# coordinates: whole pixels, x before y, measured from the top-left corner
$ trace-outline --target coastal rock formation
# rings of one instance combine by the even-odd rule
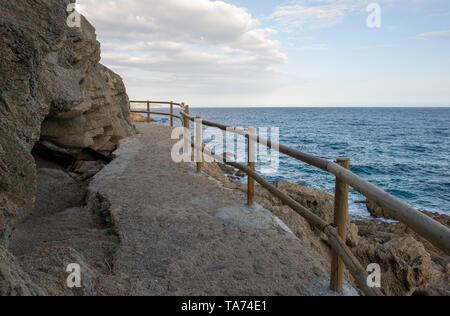
[[[20,296],[43,295],[44,293],[39,286],[36,285],[31,279],[23,270],[19,265],[16,258],[6,249],[0,245],[0,296]]]
[[[127,283],[125,279],[111,273],[114,252],[119,243],[113,227],[108,220],[108,213],[104,211],[103,203],[95,203],[85,206],[86,189],[87,183],[76,181],[62,169],[39,168],[37,174],[37,190],[35,207],[31,215],[24,221],[16,226],[9,242],[8,250],[4,249],[0,250],[0,291],[9,295],[122,295],[126,294]],[[68,288],[65,281],[69,275],[66,271],[66,267],[72,263],[79,264],[82,272],[82,288]],[[39,291],[35,290],[35,285],[39,285]]]
[[[430,255],[425,250],[422,244],[418,242],[412,237],[396,237],[384,243],[379,243],[362,239],[358,246],[354,251],[364,267],[372,263],[376,263],[380,265],[382,273],[382,287],[384,294],[391,296],[405,295],[408,296],[413,294],[417,289],[430,283],[432,276],[432,264]]]
[[[366,206],[368,211],[372,217],[376,218],[395,219],[379,205],[375,202],[369,200],[366,202]]]
[[[385,295],[402,296],[415,294],[428,295],[433,294],[448,295],[449,265],[449,258],[413,232],[403,224],[391,224],[384,221],[366,220],[352,220],[350,217],[348,225],[347,244],[358,258],[362,264],[367,266],[371,263],[378,263],[382,269],[382,290]],[[320,252],[324,258],[331,259],[331,250],[322,234],[314,230],[308,222],[261,187],[256,186],[256,199],[259,204],[270,210],[286,224],[299,239],[303,243]],[[334,199],[332,195],[320,190],[314,190],[302,184],[283,182],[273,183],[280,190],[331,224],[334,219]],[[228,187],[236,189],[240,192],[241,198],[245,198],[247,184],[233,183]],[[435,214],[438,221],[449,226],[444,216]],[[352,281],[351,276],[346,272],[346,279]]]
[[[411,253],[417,253],[416,249],[424,249],[426,253],[418,252],[424,254],[419,261],[428,262],[427,256],[431,259],[431,267],[427,264],[420,266],[423,268],[427,267],[427,269],[420,269],[427,272],[423,280],[428,280],[428,282],[418,285],[412,294],[426,296],[431,295],[450,296],[450,257],[402,223],[392,223],[381,220],[373,220],[359,220],[353,222],[358,226],[359,234],[365,242],[375,245],[383,245],[401,238],[413,238],[414,242],[411,242]],[[450,217],[446,215],[422,211],[426,215],[431,217],[445,226],[450,227]],[[369,253],[374,253],[374,247],[366,247]],[[411,282],[404,279],[405,290]],[[415,266],[418,261],[412,261],[411,266]],[[380,250],[379,246],[375,252]],[[363,261],[365,256],[361,256]],[[363,247],[368,245],[362,244]]]
[[[133,112],[131,112],[131,121],[139,123],[148,122],[148,118],[143,115],[139,113]],[[131,111],[136,111],[139,109],[133,108],[132,107]],[[151,118],[151,121],[154,122],[155,120]]]
[[[96,41],[95,29],[82,17],[81,28],[67,26],[66,21],[68,17],[67,6],[72,0],[44,0],[40,1],[24,0],[0,0],[0,201],[0,242],[5,243],[10,233],[11,228],[27,216],[33,207],[35,194],[36,172],[35,164],[31,151],[35,148],[71,159],[91,159],[94,152],[107,157],[114,149],[119,139],[133,134],[133,129],[129,118],[128,99],[121,78],[105,67],[99,64],[100,56],[100,44]]]

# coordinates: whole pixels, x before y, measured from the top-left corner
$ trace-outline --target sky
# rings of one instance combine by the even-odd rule
[[[228,0],[222,1],[200,0],[78,0],[78,9],[95,27],[102,46],[102,62],[123,77],[130,99],[184,102],[194,107],[265,106],[450,106],[450,0]]]

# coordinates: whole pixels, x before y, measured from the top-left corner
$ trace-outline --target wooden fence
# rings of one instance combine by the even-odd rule
[[[139,103],[147,104],[147,111],[131,111],[137,113],[147,113],[149,123],[151,114],[170,116],[172,128],[174,118],[180,119],[185,130],[184,140],[186,148],[193,148],[197,159],[197,171],[201,172],[203,163],[203,154],[208,155],[248,174],[248,204],[252,205],[255,201],[255,181],[308,221],[313,226],[325,234],[333,251],[330,288],[337,292],[342,292],[344,279],[344,270],[347,268],[364,294],[370,296],[382,296],[380,289],[369,287],[367,283],[368,274],[362,265],[347,246],[346,242],[348,211],[348,195],[350,186],[370,200],[377,203],[394,218],[402,222],[438,248],[450,256],[450,230],[430,217],[425,215],[409,205],[356,175],[350,171],[350,160],[341,158],[334,162],[325,160],[258,136],[254,128],[245,129],[239,129],[216,123],[203,120],[199,117],[191,117],[189,107],[183,103],[146,101],[133,101],[129,103]],[[336,179],[334,208],[335,214],[334,223],[327,223],[278,189],[256,173],[256,144],[260,144],[334,175]],[[248,153],[249,161],[247,166],[227,160],[226,154],[219,156],[209,150],[202,142],[201,126],[212,127],[243,136],[248,139]],[[170,113],[151,112],[151,104],[170,105]],[[196,139],[192,138],[190,132],[190,122],[194,122],[196,129]],[[182,115],[174,115],[174,106],[180,106]]]

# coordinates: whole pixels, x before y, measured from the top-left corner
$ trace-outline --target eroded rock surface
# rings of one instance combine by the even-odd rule
[[[0,246],[0,296],[21,296],[44,295],[44,293],[41,288],[32,281],[30,277],[22,268],[17,261],[17,259],[4,247]]]
[[[66,23],[68,14],[66,10],[69,0],[0,0],[0,214],[0,242],[8,239],[11,228],[27,216],[33,207],[36,182],[36,168],[31,152],[37,142],[49,152],[76,158],[86,150],[106,155],[115,149],[118,140],[133,133],[128,110],[128,98],[121,78],[100,64],[100,45],[96,39],[95,30],[83,17],[80,28],[69,28]]]
[[[251,208],[246,205],[245,199],[235,198],[233,192],[202,174],[197,174],[194,166],[188,163],[175,164],[170,157],[171,149],[176,142],[170,139],[171,131],[169,127],[144,124],[137,124],[141,134],[122,141],[120,147],[114,154],[117,158],[94,177],[89,188],[92,196],[100,194],[110,202],[110,212],[121,242],[115,257],[114,272],[130,276],[130,295],[310,295],[311,282],[318,278],[324,279],[328,276],[329,265],[319,252],[313,249],[293,235],[281,221],[268,211],[260,207]],[[220,171],[219,166],[213,166],[212,175]]]
[[[382,292],[387,295],[399,296],[416,294],[427,295],[436,294],[447,295],[449,287],[448,276],[448,256],[440,252],[427,242],[415,234],[403,224],[392,224],[382,221],[362,220],[354,221],[350,219],[347,237],[347,244],[364,266],[375,262],[382,267]],[[270,210],[284,222],[302,242],[317,250],[330,262],[331,258],[331,251],[323,235],[314,230],[308,222],[261,187],[256,186],[256,199],[258,203]],[[313,190],[304,185],[284,182],[273,183],[280,190],[331,224],[334,218],[334,196],[320,190]],[[244,199],[246,192],[246,184],[233,183],[228,186],[235,189]],[[352,277],[346,271],[346,279],[352,283]],[[439,221],[444,222],[442,215],[437,217]]]
[[[63,171],[58,169],[38,169],[38,192],[36,196],[36,205],[31,215],[16,227],[9,242],[9,251],[0,253],[0,291],[8,295],[122,295],[126,294],[127,283],[125,279],[112,273],[114,254],[118,246],[119,242],[109,218],[108,205],[95,197],[89,205],[85,205],[86,183],[76,181]],[[82,288],[69,288],[66,283],[69,274],[66,270],[67,266],[74,263],[80,265],[82,276]]]

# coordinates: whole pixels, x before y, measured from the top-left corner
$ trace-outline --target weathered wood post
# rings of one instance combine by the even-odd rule
[[[256,170],[256,145],[257,145],[256,141],[252,139],[249,136],[248,143],[248,165],[251,170],[254,171]],[[248,176],[248,193],[247,191],[248,199],[248,204],[249,206],[253,206],[255,202],[255,181],[249,174]],[[249,134],[252,135],[256,135],[256,128],[249,128]]]
[[[174,125],[174,120],[173,116],[174,112],[174,107],[173,102],[171,102],[170,107],[170,125],[173,129]]]
[[[184,134],[185,132],[184,139],[184,146],[185,162],[190,162],[192,161],[191,154],[191,142],[190,125],[190,121],[188,117],[184,116],[183,115]],[[183,111],[186,115],[190,115],[189,106],[187,105],[183,107]]]
[[[190,129],[190,122],[189,118],[185,116],[185,126],[189,131]],[[189,105],[186,105],[184,111],[188,116],[190,114],[190,110]]]
[[[151,123],[150,108],[150,101],[147,101],[147,115],[148,113],[147,122],[150,123]]]
[[[195,156],[195,160],[197,164],[197,171],[198,173],[202,172],[203,164],[203,153],[202,146],[203,148],[202,135],[202,118],[199,116],[197,116],[195,121],[196,129],[196,140],[195,138],[196,145]]]
[[[344,243],[346,242],[348,213],[348,207],[349,185],[337,178],[336,179],[334,209],[334,223],[338,228],[338,232],[340,237]],[[331,281],[330,288],[337,293],[342,293],[343,289],[345,266],[343,262],[337,253],[333,251],[331,273]],[[350,170],[350,159],[338,159],[336,162],[344,168]]]
[[[182,126],[184,127],[185,119],[184,121],[184,116],[182,115],[180,115],[180,118]],[[181,111],[183,112],[185,110],[185,106],[184,103],[181,103]]]

